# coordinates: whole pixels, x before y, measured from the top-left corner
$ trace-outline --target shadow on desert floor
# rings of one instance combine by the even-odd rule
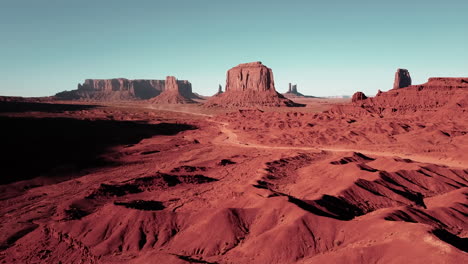
[[[143,139],[158,135],[174,135],[182,131],[196,129],[196,127],[188,124],[178,124],[168,123],[150,124],[138,122],[105,120],[83,120],[67,118],[60,118],[0,117],[3,135],[1,144],[4,157],[2,161],[3,172],[0,181],[0,185],[33,178],[47,173],[47,178],[57,174],[76,172],[92,167],[106,165],[107,161],[99,157],[112,147],[122,145],[135,144]]]
[[[6,101],[4,102],[0,102],[0,113],[14,113],[35,112],[58,113],[66,111],[72,111],[89,110],[98,107],[98,105],[93,105],[71,104],[54,104],[48,103],[28,102],[24,102],[12,101],[10,102]]]

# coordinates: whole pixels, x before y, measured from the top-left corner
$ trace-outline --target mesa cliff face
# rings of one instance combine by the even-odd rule
[[[205,105],[209,107],[217,106],[224,107],[245,107],[268,106],[276,107],[281,106],[302,106],[304,105],[297,104],[276,92],[274,82],[273,73],[271,69],[265,66],[260,62],[253,62],[249,63],[244,63],[230,69],[227,73],[225,92],[217,96],[210,99]]]
[[[55,95],[56,98],[64,100],[87,100],[108,101],[131,100],[145,100],[159,95],[165,88],[165,84],[164,80],[147,80],[143,79],[131,80],[123,78],[117,78],[113,79],[86,79],[83,84],[78,84],[78,89],[76,90],[60,92]]]
[[[254,62],[250,63],[244,63],[230,69],[227,73],[226,92],[235,91],[243,91],[250,90],[248,91],[271,92],[276,92],[274,84],[273,74],[271,69],[265,66],[260,62]]]
[[[60,92],[55,95],[56,99],[67,100],[86,100],[109,101],[132,100],[144,100],[153,98],[159,95],[166,90],[166,82],[163,80],[159,80],[141,79],[131,80],[123,78],[116,78],[114,79],[86,79],[83,84],[78,84],[78,89],[76,90]],[[189,98],[194,98],[190,82],[183,80],[178,80],[176,82],[182,95]]]

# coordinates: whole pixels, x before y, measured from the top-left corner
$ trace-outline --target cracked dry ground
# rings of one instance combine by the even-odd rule
[[[238,143],[221,131],[216,122],[186,114],[159,112],[136,112],[132,121],[149,121],[153,124],[185,124],[190,126],[170,134],[147,135],[132,142],[114,145],[98,155],[100,159],[112,162],[84,167],[79,175],[49,179],[42,177],[2,185],[0,239],[0,263],[403,263],[461,263],[467,260],[468,168],[425,163],[397,156],[370,154],[358,151],[309,149],[266,148]],[[129,114],[120,109],[98,108],[66,114],[71,118],[118,119]]]

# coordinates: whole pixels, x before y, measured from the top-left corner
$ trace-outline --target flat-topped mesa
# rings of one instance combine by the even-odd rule
[[[113,79],[86,79],[83,84],[78,84],[78,89],[76,90],[60,92],[55,95],[56,99],[67,100],[85,100],[108,101],[135,100],[145,100],[159,95],[165,88],[165,80],[153,80],[143,79],[131,80],[124,78],[115,78]]]
[[[150,99],[156,97],[169,88],[170,89],[177,89],[182,96],[189,98],[199,98],[192,93],[192,88],[191,83],[185,80],[170,80],[174,83],[167,85],[165,80],[161,80],[141,79],[131,80],[124,78],[115,78],[113,79],[86,79],[82,84],[78,84],[78,89],[76,90],[60,92],[55,95],[55,98],[62,100],[83,100],[106,101],[144,100]]]
[[[257,61],[259,62],[244,63],[230,69],[227,73],[226,88],[226,92],[233,91],[244,91],[248,90],[265,92],[266,91],[273,93],[276,92],[274,84],[273,74],[271,69],[265,66],[261,62]]]
[[[411,79],[409,71],[406,69],[402,69],[398,68],[395,74],[395,78],[394,82],[393,89],[397,89],[407,87],[411,85]]]
[[[78,84],[78,91],[99,91],[103,92],[122,91],[131,91],[136,97],[140,97],[143,99],[148,99],[144,97],[153,97],[163,91],[165,84],[163,80],[153,80],[143,79],[131,80],[124,78],[116,78],[112,79],[86,79],[83,84]],[[154,90],[152,93],[148,90]]]
[[[109,91],[107,92],[116,91],[129,91],[133,88],[130,80],[123,78],[117,78],[113,79],[86,79],[84,83],[82,84],[78,84],[78,90],[99,91]]]
[[[267,106],[271,107],[286,106],[305,106],[303,105],[297,104],[276,92],[272,70],[264,65],[260,62],[248,63],[240,64],[227,71],[225,92],[212,97],[205,104],[205,106],[212,107],[254,107]]]
[[[354,93],[352,97],[352,102],[356,102],[364,100],[368,98],[364,93],[359,91],[359,92]]]

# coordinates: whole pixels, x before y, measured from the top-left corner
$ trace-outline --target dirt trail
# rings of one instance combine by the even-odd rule
[[[443,165],[451,167],[457,167],[464,168],[468,167],[463,161],[455,160],[450,160],[419,155],[384,151],[372,151],[363,149],[355,148],[329,147],[308,147],[286,146],[273,146],[247,142],[243,142],[239,141],[238,136],[233,130],[228,127],[230,123],[217,121],[210,118],[206,120],[213,123],[219,127],[219,130],[222,134],[212,140],[212,144],[233,146],[247,148],[283,150],[292,150],[316,152],[326,151],[335,152],[359,152],[366,155],[375,155],[385,157],[396,157],[410,159],[416,162]],[[164,109],[165,111],[188,114],[198,116],[213,117],[213,115],[172,109]],[[149,105],[149,109],[157,109]]]
[[[316,147],[276,146],[272,146],[250,143],[244,142],[240,142],[236,133],[232,130],[228,128],[229,123],[212,121],[219,124],[219,129],[223,134],[213,140],[213,143],[218,144],[222,144],[233,145],[248,148],[274,149],[283,150],[295,150],[319,152],[321,151],[340,152],[359,152],[366,155],[374,155],[386,157],[396,157],[408,159],[418,162],[425,163],[429,163],[448,166],[451,167],[467,167],[468,163],[464,165],[462,161],[438,159],[433,157],[429,157],[420,155],[406,154],[394,152],[380,151],[372,151],[356,148],[346,148],[324,147]]]

